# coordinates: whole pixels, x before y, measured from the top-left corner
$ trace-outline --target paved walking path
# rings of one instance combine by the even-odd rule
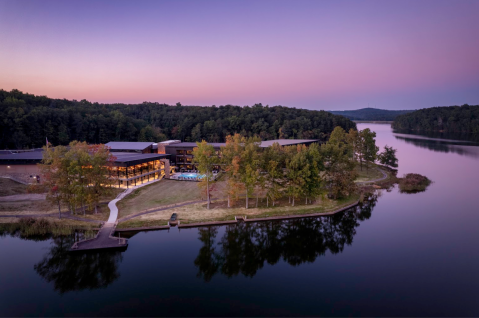
[[[368,181],[358,182],[355,184],[365,184],[372,183],[384,180],[388,178],[387,172],[386,174],[382,169],[376,168],[377,170],[381,172],[383,176],[380,178]]]

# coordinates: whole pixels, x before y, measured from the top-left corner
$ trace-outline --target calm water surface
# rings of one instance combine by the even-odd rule
[[[9,236],[0,237],[0,316],[40,315],[166,316],[205,315],[212,316],[243,315],[412,316],[479,316],[479,208],[479,192],[477,185],[479,178],[479,146],[472,141],[453,140],[400,133],[394,134],[388,125],[360,124],[359,129],[368,127],[377,132],[377,143],[382,147],[385,143],[398,149],[399,175],[411,172],[423,173],[435,182],[424,192],[415,194],[401,194],[396,189],[373,196],[362,206],[333,217],[242,225],[139,233],[130,238],[128,249],[124,252],[71,255],[66,252],[72,240],[68,237],[33,241]]]

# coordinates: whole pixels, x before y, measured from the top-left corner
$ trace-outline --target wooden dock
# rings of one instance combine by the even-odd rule
[[[128,239],[111,236],[114,234],[116,225],[115,223],[106,223],[99,231],[95,237],[95,238],[85,240],[77,242],[75,242],[71,248],[71,251],[85,251],[103,249],[126,249],[128,245]]]

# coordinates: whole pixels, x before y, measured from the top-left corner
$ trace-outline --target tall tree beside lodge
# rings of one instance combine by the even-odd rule
[[[262,169],[265,174],[262,184],[262,188],[266,191],[266,195],[267,205],[269,208],[269,200],[271,200],[274,207],[275,203],[275,200],[281,196],[281,192],[284,172],[283,170],[285,157],[284,152],[282,148],[278,143],[274,143],[273,145],[263,150],[262,155]]]
[[[43,158],[41,168],[45,184],[48,190],[47,195],[47,200],[58,205],[60,216],[61,214],[61,203],[65,204],[74,214],[79,203],[85,214],[85,202],[97,212],[97,207],[102,196],[108,194],[111,190],[108,172],[108,167],[111,166],[115,158],[109,152],[108,146],[100,145],[88,145],[84,142],[72,141],[68,148],[62,146],[52,147],[45,147],[43,154]]]
[[[88,150],[90,155],[90,169],[87,176],[89,185],[87,193],[88,193],[87,198],[88,205],[90,209],[94,208],[96,214],[97,212],[97,208],[101,198],[103,196],[110,193],[112,180],[110,174],[114,162],[117,158],[110,153],[110,148],[103,144],[99,144],[95,145],[90,145]]]
[[[40,168],[43,176],[44,185],[48,191],[47,194],[46,199],[53,204],[58,206],[59,214],[59,218],[61,218],[61,203],[68,201],[68,196],[64,189],[60,190],[60,188],[66,186],[68,177],[64,172],[62,166],[63,162],[62,159],[67,151],[66,147],[62,146],[58,146],[54,148],[48,147],[44,148],[42,164]]]
[[[240,172],[241,180],[244,185],[246,197],[246,208],[250,207],[249,206],[249,198],[253,193],[256,188],[260,186],[261,181],[260,158],[260,150],[259,146],[261,142],[260,137],[249,137],[244,139],[244,150],[241,155]]]
[[[354,181],[356,178],[356,174],[354,170],[356,162],[353,158],[353,147],[348,141],[348,137],[344,130],[340,127],[336,127],[333,131],[330,138],[327,143],[321,146],[321,152],[325,167],[325,180],[328,184],[329,197],[336,198],[350,195],[355,189]]]
[[[261,178],[260,141],[259,137],[243,137],[238,134],[227,137],[225,146],[221,148],[222,160],[224,164],[224,168],[229,178],[227,186],[228,198],[228,207],[230,207],[230,198],[237,199],[240,191],[244,192],[246,196],[246,208],[248,208],[249,202],[249,198],[256,188],[260,187],[261,182]]]
[[[321,192],[321,188],[323,184],[322,179],[320,174],[324,169],[324,163],[322,159],[320,146],[316,142],[307,148],[306,155],[309,165],[311,172],[310,178],[307,181],[304,192],[305,196],[305,203],[307,204],[309,199],[319,196]]]
[[[210,186],[209,179],[213,176],[212,171],[214,165],[218,164],[218,158],[212,145],[208,144],[204,139],[202,142],[196,142],[197,146],[193,150],[194,162],[196,165],[200,174],[204,176],[201,180],[200,187],[206,187],[207,207],[209,210],[210,206]]]
[[[221,149],[221,160],[224,169],[228,178],[227,185],[228,203],[228,207],[231,207],[231,202],[237,200],[239,193],[242,189],[242,185],[239,180],[240,180],[240,167],[241,155],[244,146],[243,137],[238,134],[234,134],[236,135],[226,137],[226,144]]]
[[[292,200],[292,207],[295,203],[295,198],[303,195],[306,188],[306,185],[311,174],[310,167],[306,157],[306,148],[304,145],[294,146],[285,147],[287,155],[286,164],[287,194]]]

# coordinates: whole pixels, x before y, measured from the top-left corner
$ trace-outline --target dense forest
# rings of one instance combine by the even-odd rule
[[[0,149],[15,149],[40,147],[45,144],[45,138],[54,145],[67,145],[71,140],[85,141],[89,143],[105,143],[109,141],[160,141],[168,139],[176,139],[184,141],[199,141],[205,139],[211,142],[223,142],[228,135],[238,133],[247,136],[257,135],[264,140],[282,138],[327,139],[334,128],[338,125],[347,131],[351,128],[356,128],[355,123],[345,117],[337,116],[327,112],[291,108],[280,106],[268,107],[260,104],[242,107],[229,105],[216,107],[182,106],[179,102],[174,106],[149,102],[138,104],[103,104],[80,100],[52,99],[45,96],[37,96],[16,90],[9,91],[0,90],[0,115],[2,122],[0,129]]]
[[[393,122],[392,127],[396,129],[403,129],[423,131],[437,131],[457,133],[479,133],[479,106],[471,106],[466,104],[462,106],[436,107],[423,109],[410,113],[398,116]]]
[[[398,111],[370,108],[365,108],[361,109],[348,111],[328,111],[331,113],[336,115],[340,115],[348,118],[352,120],[367,121],[393,121],[397,116],[415,111],[413,110],[396,110]]]

